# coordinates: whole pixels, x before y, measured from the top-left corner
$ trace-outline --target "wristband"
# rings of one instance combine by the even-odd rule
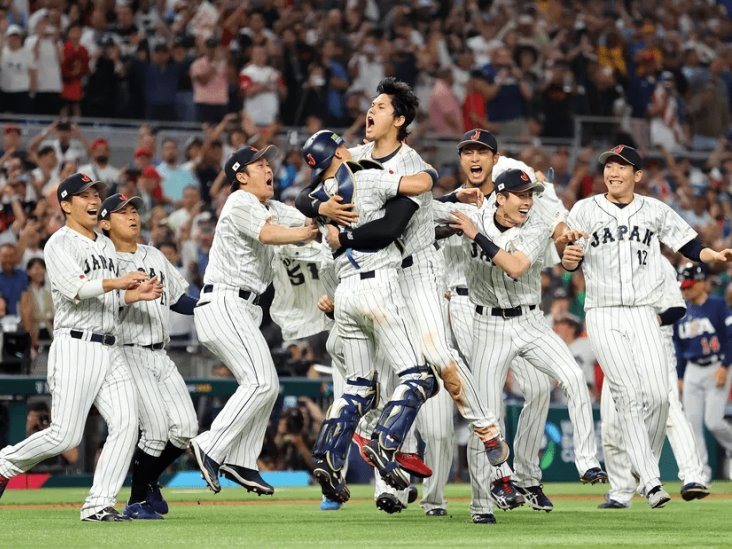
[[[488,256],[492,260],[500,249],[495,243],[482,233],[478,233],[474,239],[474,240]]]

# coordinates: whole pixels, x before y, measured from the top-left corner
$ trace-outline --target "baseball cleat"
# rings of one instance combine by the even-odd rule
[[[505,462],[509,456],[510,450],[508,446],[499,435],[489,440],[484,443],[487,457],[492,466],[498,466]]]
[[[361,458],[371,467],[375,467],[375,466],[366,455],[364,451],[365,446],[369,443],[369,440],[355,432],[352,439],[358,445]]]
[[[336,511],[341,509],[342,503],[328,499],[329,498],[324,498],[320,504],[320,511]]]
[[[608,479],[607,475],[600,467],[594,467],[587,470],[580,478],[580,482],[587,484],[606,483]]]
[[[218,493],[222,490],[218,479],[219,473],[219,464],[212,459],[202,450],[197,442],[194,439],[190,441],[190,445],[199,468],[205,481],[210,489],[215,493]]]
[[[472,522],[476,524],[496,524],[496,520],[494,515],[490,513],[486,513],[484,514],[476,514],[472,515]]]
[[[448,513],[447,513],[446,509],[442,508],[434,508],[425,512],[426,517],[427,516],[438,517],[442,517],[447,516]]]
[[[413,503],[417,500],[418,496],[418,490],[416,485],[411,483],[408,489],[408,497],[407,502],[411,504],[412,503]]]
[[[598,505],[598,509],[625,509],[629,508],[629,505],[610,498],[609,497],[606,501]]]
[[[525,488],[517,487],[518,492],[524,497],[526,503],[533,509],[539,511],[551,512],[553,509],[553,504],[543,491],[543,486],[541,483],[540,485],[532,486]]]
[[[162,515],[157,513],[148,502],[142,501],[144,502],[138,502],[126,505],[123,512],[125,516],[135,520],[159,520],[163,519]]]
[[[696,499],[702,499],[708,496],[710,493],[709,489],[704,485],[700,483],[688,483],[682,486],[680,493],[684,501],[690,501]]]
[[[82,518],[81,521],[92,522],[122,522],[131,521],[131,518],[120,513],[113,507],[109,506],[92,515]]]
[[[0,476],[0,498],[1,498],[9,482],[9,479],[2,476]]]
[[[376,500],[376,508],[390,514],[399,513],[407,507],[400,502],[398,498],[394,495],[389,493],[381,493]]]
[[[409,484],[409,479],[407,474],[399,466],[393,458],[394,453],[383,449],[377,440],[371,440],[364,448],[364,452],[379,472],[381,477],[386,484],[398,490],[404,490],[408,488]]]
[[[254,492],[260,495],[273,495],[275,491],[273,487],[266,482],[261,476],[259,471],[241,466],[230,464],[223,464],[220,469],[224,477],[238,484],[244,488],[249,492]]]
[[[346,503],[350,498],[350,492],[340,472],[333,469],[325,458],[321,460],[314,460],[313,476],[317,479],[321,487],[322,494],[329,500],[339,503]]]
[[[518,491],[515,483],[507,476],[493,482],[489,491],[491,498],[496,503],[497,507],[504,511],[513,509],[525,504],[525,499]]]
[[[427,478],[431,476],[433,472],[429,466],[422,460],[418,454],[414,453],[395,452],[395,461],[399,464],[402,469],[415,476],[421,478]],[[376,467],[365,454],[364,447],[371,441],[355,432],[352,438],[355,443],[359,446],[359,451],[362,458],[369,466]]]
[[[169,507],[161,492],[161,486],[157,483],[149,484],[146,489],[146,501],[152,508],[156,512],[161,515],[166,515],[169,511]]]
[[[666,492],[662,485],[658,485],[650,490],[646,495],[649,505],[652,509],[661,508],[665,506],[671,499],[670,495]]]

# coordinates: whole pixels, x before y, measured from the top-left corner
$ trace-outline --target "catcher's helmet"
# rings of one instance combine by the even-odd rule
[[[305,161],[312,170],[311,182],[318,180],[322,172],[328,168],[337,148],[344,143],[343,139],[337,134],[328,130],[320,130],[308,138],[302,149],[302,154]]]
[[[680,287],[683,289],[693,286],[696,282],[705,280],[708,275],[708,269],[705,264],[687,263],[678,268],[677,278],[680,283]]]

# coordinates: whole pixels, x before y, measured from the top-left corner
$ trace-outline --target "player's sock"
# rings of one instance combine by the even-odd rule
[[[131,493],[129,501],[130,504],[145,501],[146,497],[146,488],[156,477],[153,476],[156,469],[156,462],[159,458],[148,454],[138,447],[137,447],[133,456],[132,467],[132,476]]]
[[[154,468],[151,472],[150,482],[152,483],[156,482],[162,473],[181,455],[185,453],[185,449],[179,448],[170,442],[167,442],[166,446],[159,457],[155,458]]]

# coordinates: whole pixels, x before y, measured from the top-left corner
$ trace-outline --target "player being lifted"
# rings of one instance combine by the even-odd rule
[[[663,443],[669,405],[669,381],[667,360],[655,306],[659,302],[664,285],[664,272],[660,247],[661,242],[690,259],[707,263],[732,261],[732,250],[728,249],[718,252],[703,246],[694,230],[670,207],[656,199],[635,194],[635,186],[643,177],[641,156],[633,147],[619,145],[599,156],[607,192],[581,200],[574,205],[567,219],[567,224],[572,233],[568,241],[576,243],[565,248],[561,264],[570,272],[582,267],[586,284],[585,304],[587,329],[593,349],[603,370],[618,412],[619,423],[634,472],[639,476],[641,488],[651,508],[663,507],[670,499],[661,482],[658,460]]]
[[[163,294],[159,300],[140,302],[121,309],[119,323],[119,337],[122,353],[131,371],[137,394],[141,435],[133,458],[131,495],[124,510],[124,514],[134,519],[159,519],[168,512],[168,506],[161,494],[158,479],[164,470],[185,452],[191,438],[196,435],[198,428],[197,416],[185,382],[164,349],[169,341],[169,310],[192,316],[196,300],[184,293],[188,284],[179,272],[157,248],[137,243],[141,231],[140,209],[143,203],[141,198],[114,194],[103,201],[98,215],[100,227],[114,244],[119,272],[142,272],[159,279],[163,287]]]
[[[101,201],[99,191],[104,185],[78,172],[62,181],[57,190],[57,197],[67,224],[51,236],[44,249],[55,312],[53,341],[49,352],[48,381],[52,399],[51,426],[0,452],[0,497],[10,479],[46,459],[58,455],[79,445],[90,408],[94,405],[108,424],[108,436],[96,465],[92,487],[81,510],[81,521],[116,522],[130,519],[113,508],[126,474],[137,437],[137,402],[129,368],[115,345],[117,337],[118,311],[121,306],[143,300],[153,300],[161,297],[162,287],[156,279],[136,270],[119,277],[115,248],[111,240],[95,231]]]
[[[262,317],[258,298],[272,281],[273,246],[313,240],[317,234],[317,228],[295,209],[271,199],[274,194],[272,161],[277,152],[276,146],[270,146],[260,151],[252,147],[244,147],[236,151],[227,159],[224,169],[232,191],[223,208],[217,225],[200,299],[194,313],[194,317],[199,340],[227,366],[240,385],[214,420],[209,431],[200,434],[190,442],[195,458],[209,487],[216,493],[220,492],[219,470],[228,478],[250,491],[270,495],[275,491],[260,475],[257,466],[269,417],[279,392],[278,377],[267,342],[259,329]]]

